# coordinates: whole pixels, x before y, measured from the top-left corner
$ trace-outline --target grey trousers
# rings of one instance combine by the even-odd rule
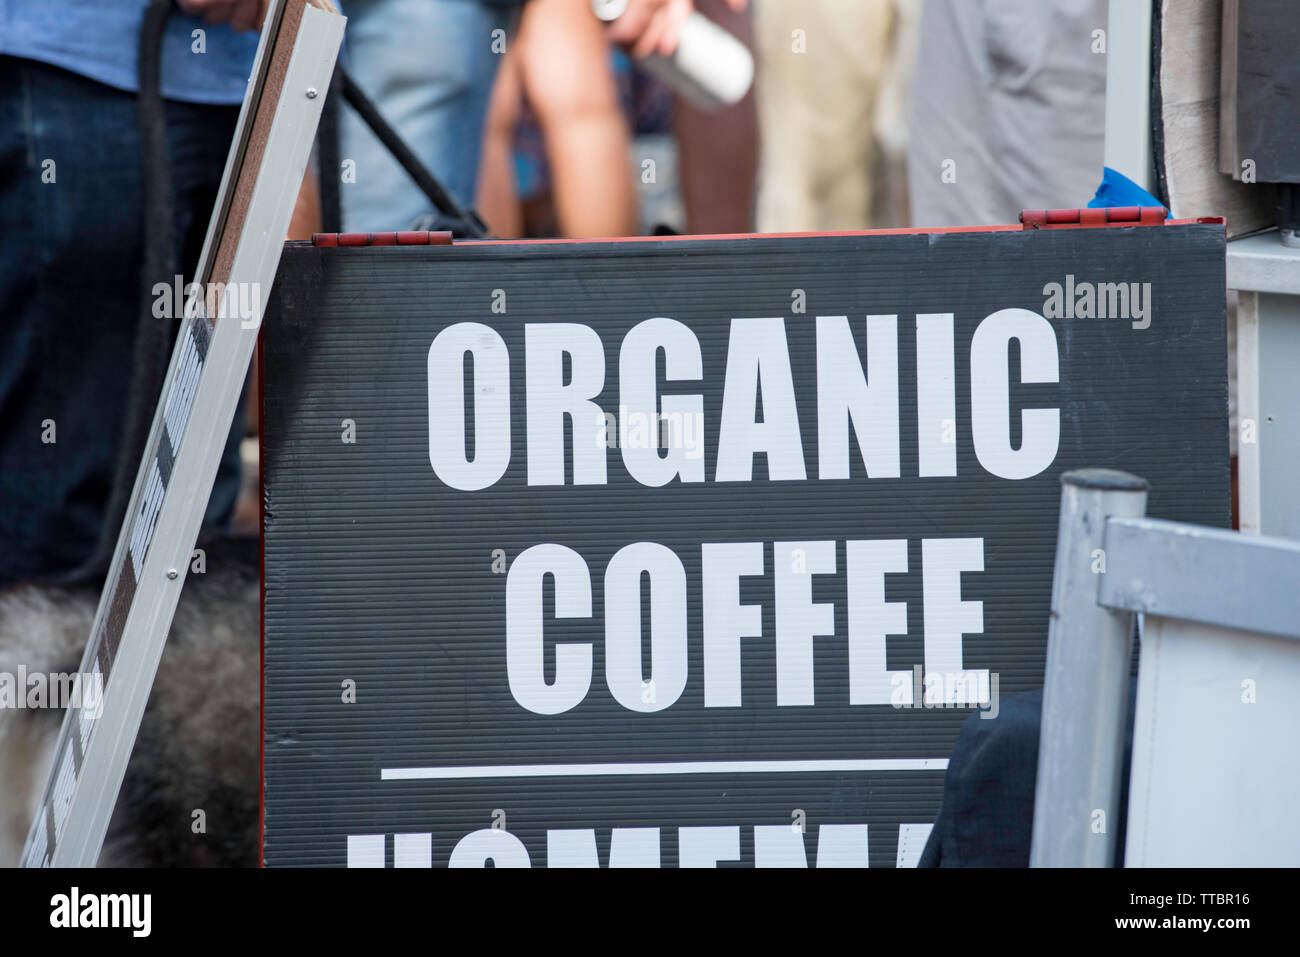
[[[1107,21],[1105,0],[924,0],[911,112],[908,172],[913,224],[920,227],[1014,224],[1022,208],[1081,208],[1091,199],[1102,176],[1105,82],[1104,44]]]

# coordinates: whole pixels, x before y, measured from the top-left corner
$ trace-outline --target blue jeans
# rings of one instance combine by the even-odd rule
[[[108,501],[126,413],[136,329],[144,299],[142,171],[136,96],[42,63],[0,55],[0,585],[17,580],[62,576],[83,565],[94,551]],[[174,260],[181,272],[192,273],[229,148],[239,107],[195,105],[168,101],[165,109],[174,205]],[[239,487],[238,449],[231,442],[207,510],[210,523],[226,521]]]
[[[507,29],[511,18],[510,10],[465,0],[347,0],[346,64],[361,88],[422,161],[464,207],[473,205],[484,124],[491,88],[501,56],[492,31]],[[354,163],[355,182],[344,178],[340,185],[343,229],[347,231],[389,231],[409,228],[420,217],[434,213],[432,204],[355,113],[345,105],[340,110],[340,158],[345,168]]]

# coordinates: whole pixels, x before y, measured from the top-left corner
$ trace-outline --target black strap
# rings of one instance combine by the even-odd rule
[[[144,208],[144,256],[141,276],[143,291],[138,317],[127,404],[109,498],[94,553],[82,566],[60,580],[75,581],[104,577],[126,513],[166,373],[173,331],[170,322],[153,317],[153,288],[159,281],[171,286],[176,269],[174,258],[174,214],[161,79],[162,42],[166,24],[175,7],[175,0],[151,0],[142,21],[138,57],[138,110]],[[456,231],[477,239],[488,236],[488,229],[475,210],[463,208],[413,152],[343,68],[336,67],[336,84],[345,98],[441,213],[455,222]],[[337,210],[337,192],[332,208]]]
[[[344,98],[361,117],[429,199],[440,213],[458,223],[466,235],[472,238],[483,238],[489,235],[486,225],[473,208],[463,208],[420,160],[359,87],[349,73],[341,65],[336,70]]]
[[[142,21],[138,57],[138,112],[144,209],[144,254],[141,275],[143,290],[138,316],[125,413],[109,498],[95,549],[90,558],[68,577],[73,580],[102,577],[106,573],[126,512],[168,366],[172,329],[170,321],[153,316],[153,287],[163,281],[170,288],[175,270],[173,232],[174,214],[167,145],[165,115],[160,82],[162,40],[166,23],[174,8],[174,0],[151,0]]]

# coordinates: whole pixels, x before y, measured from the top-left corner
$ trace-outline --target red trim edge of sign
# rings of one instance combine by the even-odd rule
[[[438,245],[451,245],[453,234],[449,231],[399,231],[393,232],[365,233],[361,232],[343,233],[313,233],[311,242],[313,246],[329,248],[338,247],[367,246]]]
[[[1166,207],[1113,207],[1092,209],[1023,210],[1018,224],[952,227],[917,227],[862,230],[766,233],[694,234],[650,236],[525,239],[456,240],[456,244],[491,245],[525,245],[624,242],[650,242],[734,239],[767,239],[776,238],[981,232],[1147,225],[1225,224],[1224,217],[1206,217],[1170,219]],[[314,233],[310,245],[321,248],[418,245],[453,245],[452,233],[445,231],[401,231],[374,233]],[[288,241],[285,245],[306,245],[301,241]]]

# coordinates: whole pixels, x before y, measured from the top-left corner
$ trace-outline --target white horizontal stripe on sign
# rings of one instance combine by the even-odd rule
[[[945,758],[903,758],[896,759],[726,761],[638,763],[502,765],[447,767],[386,768],[381,770],[381,780],[467,779],[472,778],[588,776],[745,773],[806,773],[831,772],[946,770],[949,761]]]

